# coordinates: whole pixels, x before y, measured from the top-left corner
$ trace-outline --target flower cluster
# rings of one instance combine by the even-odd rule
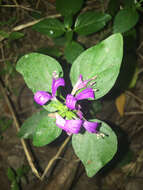
[[[65,104],[68,109],[72,112],[72,111],[76,112],[76,116],[74,113],[72,119],[68,119],[67,117],[62,117],[58,111],[55,113],[56,123],[57,126],[67,132],[68,135],[75,134],[79,133],[82,125],[89,133],[97,133],[98,122],[90,122],[84,119],[82,114],[80,105],[78,103],[79,100],[88,99],[94,99],[94,90],[91,88],[93,84],[92,80],[93,81],[96,77],[94,77],[88,80],[83,80],[83,79],[82,75],[80,75],[78,80],[76,84],[75,84],[71,93],[66,96]],[[59,86],[65,86],[65,82],[63,78],[58,78],[54,71],[53,75],[52,86],[52,92],[51,94],[47,92],[43,91],[39,91],[35,93],[34,98],[35,102],[41,105],[44,105],[51,100],[52,101],[58,100],[56,98],[56,92]],[[90,82],[91,80],[91,84]],[[80,93],[79,91],[80,89]]]

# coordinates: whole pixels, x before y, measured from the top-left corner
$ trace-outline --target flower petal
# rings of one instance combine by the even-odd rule
[[[91,88],[87,88],[85,89],[79,93],[75,96],[77,100],[88,99],[89,98],[94,99],[95,98],[93,89]]]
[[[56,93],[57,90],[59,86],[65,86],[65,82],[63,78],[54,79],[56,78],[54,78],[52,82],[52,96],[55,97]]]
[[[83,119],[83,114],[81,110],[81,107],[78,103],[77,114],[78,115],[80,119]]]
[[[47,103],[52,97],[50,94],[44,91],[37,91],[34,96],[34,99],[37,104],[43,105]]]
[[[63,129],[63,130],[67,129],[65,127],[66,120],[61,117],[57,112],[56,114],[56,124],[58,127]]]
[[[65,127],[67,129],[65,129],[68,134],[70,135],[71,134],[75,134],[79,133],[80,129],[81,126],[83,121],[78,119],[74,120],[66,120]]]
[[[97,130],[98,124],[99,123],[95,122],[84,121],[83,126],[89,133],[97,133],[98,131]]]
[[[84,88],[88,85],[86,84],[92,79],[86,80],[83,81],[83,78],[81,74],[80,75],[76,83],[73,88],[72,93],[73,96],[76,92],[77,91],[82,88]]]
[[[70,135],[74,133],[75,134],[76,134],[80,131],[80,127],[81,127],[83,121],[78,119],[76,120],[66,120],[61,117],[57,112],[56,115],[56,125],[60,128],[61,128],[66,131],[68,135]]]
[[[69,94],[68,94],[66,98],[66,105],[69,109],[74,110],[75,108],[76,103],[77,101],[75,97],[73,95]]]

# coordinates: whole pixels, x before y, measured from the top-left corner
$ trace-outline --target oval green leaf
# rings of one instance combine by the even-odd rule
[[[95,88],[99,90],[95,92],[95,99],[97,99],[103,96],[111,89],[115,82],[119,73],[121,63],[123,54],[123,42],[122,35],[120,34],[115,34],[110,36],[110,37],[96,45],[88,49],[82,53],[81,54],[74,62],[71,69],[70,76],[73,87],[77,81],[80,74],[84,75],[83,76],[83,79],[86,80],[91,78],[95,76],[97,76],[96,81]]]
[[[132,7],[130,8],[126,8],[122,10],[119,11],[115,17],[113,25],[113,33],[119,33],[117,32],[123,33],[129,30],[133,27],[135,26],[138,21],[139,17],[138,13],[134,7],[132,9]]]
[[[33,115],[26,120],[24,122],[21,127],[19,133],[18,131],[18,136],[22,138],[32,138],[34,133],[35,133],[35,131],[37,127],[39,124],[40,120],[41,120],[46,117],[48,116],[48,112],[44,110],[42,110],[38,112],[33,114]]]
[[[105,123],[99,120],[90,120],[92,121],[101,123],[100,130],[101,134],[102,133],[106,135],[104,137],[100,137],[98,138],[96,134],[86,132],[83,134],[81,134],[73,135],[72,139],[72,143],[75,153],[79,158],[82,162],[85,168],[88,177],[92,177],[94,175],[104,166],[112,159],[115,154],[117,150],[117,139],[115,134],[109,126]]]
[[[78,33],[80,35],[88,35],[98,31],[103,28],[106,24],[111,18],[112,17],[108,14],[98,12],[88,11],[90,12],[83,13],[78,16],[76,22],[75,21],[75,26],[74,31]]]
[[[75,0],[70,0],[72,1],[64,0],[56,0],[56,8],[58,12],[59,12],[64,16],[70,15],[74,15],[76,13],[81,9],[83,2],[83,0],[77,0],[79,1]]]
[[[33,25],[32,29],[38,31],[36,32],[40,32],[40,33],[48,36],[52,38],[58,37],[62,35],[65,31],[64,24],[62,24],[58,19],[54,19],[50,18],[49,19],[45,19],[41,21],[34,25]]]
[[[59,127],[56,126],[56,120],[53,118],[51,118],[47,116],[48,117],[45,117],[41,120],[40,120],[38,125],[33,136],[33,145],[37,146],[40,147],[38,146],[43,146],[48,144],[55,140],[58,136],[59,137],[62,131]]]
[[[64,55],[67,61],[72,64],[77,57],[84,51],[84,49],[79,43],[72,41],[72,42],[68,44],[65,48],[64,53]]]
[[[16,67],[17,71],[21,73],[23,76],[25,81],[28,86],[34,93],[38,91],[38,90],[47,91],[51,92],[52,78],[52,74],[55,70],[61,77],[63,73],[61,66],[54,58],[49,57],[49,56],[37,53],[31,53],[22,57],[18,62]]]

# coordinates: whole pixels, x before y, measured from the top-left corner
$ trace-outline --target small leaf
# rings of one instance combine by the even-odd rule
[[[64,55],[66,59],[69,63],[73,63],[76,58],[84,51],[84,49],[79,43],[72,41],[72,42],[68,44],[65,48],[64,53]]]
[[[18,62],[16,67],[17,71],[21,73],[23,76],[25,81],[28,86],[33,92],[34,93],[40,90],[42,91],[46,91],[51,92],[52,79],[52,75],[55,70],[61,77],[63,72],[61,67],[59,63],[53,58],[46,55],[41,54],[37,53],[30,53],[20,58]]]
[[[75,0],[70,1],[64,0],[56,0],[56,8],[58,12],[59,12],[64,16],[70,15],[74,15],[76,13],[81,9],[83,2],[83,0],[77,0],[79,1]]]
[[[49,19],[45,19],[39,22],[32,27],[33,30],[37,30],[36,31],[48,36],[52,38],[58,37],[62,35],[65,31],[64,26],[58,19],[54,19],[50,18]]]
[[[12,181],[13,181],[17,178],[16,177],[15,173],[13,169],[9,167],[7,171],[7,175],[9,180]]]
[[[134,6],[136,1],[134,0],[124,0],[123,3],[125,7],[129,7]]]
[[[46,47],[44,48],[40,48],[35,51],[38,53],[44,54],[49,56],[58,57],[59,58],[62,54],[58,48],[54,47]]]
[[[66,46],[70,44],[71,43],[73,42],[71,42],[73,38],[73,30],[67,30],[65,34],[66,40]]]
[[[119,11],[115,17],[113,25],[113,32],[115,33],[119,33],[117,32],[123,33],[129,30],[133,27],[135,26],[139,19],[139,17],[138,13],[134,7],[132,9],[132,7],[130,8],[126,8],[122,10]]]
[[[114,34],[109,37],[95,46],[92,47],[88,49],[82,53],[78,57],[74,62],[71,68],[70,76],[73,87],[74,86],[78,79],[81,73],[83,76],[83,80],[87,80],[95,76],[96,76],[96,82],[94,86],[95,89],[99,89],[95,93],[95,99],[98,99],[103,96],[111,89],[115,82],[119,73],[121,63],[123,54],[123,42],[121,34]]]
[[[44,16],[40,13],[36,12],[32,12],[30,15],[34,18],[36,19],[40,19]]]
[[[18,134],[19,137],[24,138],[31,138],[33,135],[36,129],[39,124],[40,121],[44,119],[43,118],[47,117],[48,116],[48,112],[44,110],[40,111],[34,114],[26,120],[24,122],[22,125]]]
[[[106,11],[108,11],[110,15],[114,16],[119,9],[120,7],[120,2],[119,1],[111,0],[110,0],[108,4],[108,10]]]
[[[18,182],[15,180],[14,180],[11,185],[11,190],[20,190],[20,188]]]
[[[76,32],[80,35],[88,35],[98,31],[103,28],[106,24],[111,18],[112,17],[108,14],[98,12],[88,11],[90,12],[86,12],[79,15],[76,20],[75,25],[74,31]]]
[[[23,37],[24,37],[24,33],[18,32],[12,32],[9,36],[9,40],[11,41],[19,39]]]
[[[124,93],[123,93],[118,97],[117,97],[115,101],[116,107],[121,117],[122,116],[124,115],[124,111],[126,98]]]
[[[9,32],[6,32],[2,30],[0,30],[0,36],[5,37],[3,38],[8,38],[10,34]]]
[[[24,176],[28,173],[30,169],[29,166],[23,165],[23,166],[17,169],[16,172],[17,176],[19,179]]]
[[[101,121],[97,120],[92,120],[90,121],[99,122],[101,125],[99,131],[105,135],[106,136],[97,138],[97,135],[92,133],[85,132],[84,134],[79,134],[73,135],[72,139],[72,143],[75,153],[80,159],[85,167],[86,172],[89,178],[93,176],[103,167],[112,159],[115,154],[117,150],[117,139],[115,134],[109,126],[105,123]]]
[[[73,23],[73,16],[72,15],[68,15],[66,16],[65,16],[64,20],[64,24],[65,28],[70,29]]]
[[[63,104],[59,101],[52,101],[48,102],[46,105],[42,106],[49,112],[56,112],[59,108],[60,107],[62,106],[63,108]]]
[[[40,147],[38,146],[43,146],[48,144],[55,140],[58,136],[59,137],[62,131],[59,127],[56,126],[56,122],[54,118],[47,117],[43,118],[43,119],[39,121],[38,127],[37,127],[33,137],[33,145],[37,146]]]

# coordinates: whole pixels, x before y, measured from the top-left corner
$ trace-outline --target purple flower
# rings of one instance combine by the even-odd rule
[[[43,105],[45,104],[50,100],[54,98],[55,98],[56,92],[58,88],[58,87],[63,86],[65,86],[65,82],[63,78],[54,78],[53,76],[52,87],[52,94],[51,96],[48,92],[42,91],[37,91],[34,96],[34,99],[37,104]]]
[[[71,94],[73,95],[80,89],[87,87],[87,85],[91,80],[95,80],[96,78],[96,76],[91,78],[92,79],[84,80],[83,81],[83,77],[80,73],[80,75],[77,82],[74,86]]]
[[[94,99],[94,92],[92,88],[87,88],[85,89],[79,93],[74,97],[73,95],[69,94],[67,95],[66,100],[66,105],[69,109],[74,110],[76,107],[76,102],[79,100],[88,99],[89,98]]]
[[[63,118],[57,113],[56,116],[56,125],[60,128],[61,128],[66,131],[68,135],[75,134],[79,133],[81,125],[82,125],[83,121],[79,119],[67,120],[66,120]]]
[[[85,89],[79,93],[75,96],[77,100],[81,100],[90,98],[93,99],[95,98],[93,89],[91,88],[87,88]]]
[[[80,119],[83,119],[83,114],[81,110],[80,111],[81,107],[82,106],[78,105],[77,114]]]
[[[81,110],[81,106],[77,104],[76,106],[76,104],[78,100],[88,99],[89,98],[94,99],[94,90],[91,88],[92,84],[89,84],[90,87],[87,87],[88,82],[95,79],[95,77],[92,78],[88,80],[84,80],[83,82],[82,75],[80,75],[78,80],[73,89],[72,93],[67,95],[66,100],[66,105],[69,109],[74,110],[76,110],[76,115],[74,111],[72,116],[68,117],[68,113],[67,116],[65,112],[63,115],[68,118],[65,119],[60,115],[59,115],[65,106],[63,104],[63,108],[62,105],[59,110],[55,113],[56,121],[56,125],[60,128],[64,130],[69,135],[74,134],[78,134],[82,126],[90,133],[98,133],[97,129],[98,125],[98,123],[96,122],[91,122],[87,121],[83,118],[83,114]],[[58,78],[56,72],[53,72],[53,76],[52,85],[51,90],[52,88],[52,92],[51,94],[47,92],[43,91],[39,91],[35,93],[34,98],[34,99],[38,104],[42,105],[46,104],[49,100],[54,100],[55,98],[58,87],[63,86],[65,86],[65,82],[63,78]],[[84,88],[81,92],[77,93],[78,90]]]
[[[68,94],[66,98],[66,105],[69,109],[74,110],[75,109],[77,100],[73,95],[69,94]]]
[[[98,133],[97,128],[98,128],[98,124],[99,123],[95,122],[84,121],[83,126],[89,133]]]
[[[97,76],[90,78],[92,79],[84,80],[83,79],[83,78],[81,74],[80,75],[77,82],[74,86],[72,91],[70,95],[69,93],[66,98],[66,105],[69,109],[73,110],[76,109],[76,102],[79,100],[87,99],[89,98],[93,99],[95,98],[94,94],[94,90],[91,88],[87,87],[87,85],[90,81],[95,79],[96,77]],[[81,88],[86,88],[80,92],[76,94],[76,93],[79,89],[83,89]],[[92,84],[88,85],[91,86],[93,85],[93,81]],[[79,109],[78,110],[79,112]]]
[[[56,114],[56,125],[60,128],[67,132],[68,135],[74,134],[78,134],[80,130],[82,124],[84,128],[90,133],[98,133],[97,129],[98,127],[98,123],[96,122],[90,122],[79,119],[66,120],[63,118],[57,113]]]
[[[43,105],[51,99],[52,97],[50,94],[44,91],[39,91],[35,93],[34,98],[35,102],[41,105],[42,106]]]
[[[53,78],[52,85],[52,96],[55,97],[57,89],[59,88],[57,87],[64,86],[65,86],[65,82],[63,78],[59,78],[57,79]]]

